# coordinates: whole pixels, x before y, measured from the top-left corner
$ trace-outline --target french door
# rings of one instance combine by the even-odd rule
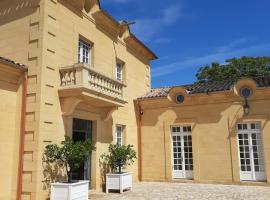
[[[91,140],[92,138],[92,121],[80,119],[73,118],[73,124],[72,137],[74,142],[84,141],[90,138]],[[89,157],[80,168],[75,171],[72,172],[72,180],[91,180],[91,176],[90,172],[91,168],[91,154]]]
[[[189,126],[173,126],[171,130],[172,138],[172,151],[173,157],[172,166],[173,170],[172,171],[172,175],[174,179],[193,179],[193,161],[192,146],[192,142],[191,127]]]
[[[264,155],[262,138],[262,134],[261,130],[260,123],[242,123],[237,125],[238,135],[239,158],[240,162],[240,179],[244,181],[265,181],[266,179],[265,169],[264,162]]]

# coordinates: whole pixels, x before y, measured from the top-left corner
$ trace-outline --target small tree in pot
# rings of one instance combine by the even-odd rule
[[[53,196],[58,186],[68,186],[66,187],[72,186],[71,174],[82,166],[91,153],[91,152],[95,150],[95,147],[90,139],[82,142],[81,141],[77,142],[74,142],[70,137],[66,136],[64,141],[61,142],[61,145],[55,144],[47,145],[45,148],[44,156],[47,162],[57,164],[61,163],[65,168],[67,176],[67,183],[59,184],[52,184],[53,188],[51,189],[53,190],[52,194]],[[55,199],[59,200],[56,193],[55,197],[51,197],[52,200]],[[87,183],[87,192],[88,194],[88,180]]]
[[[136,151],[134,150],[132,145],[130,145],[124,146],[126,145],[111,144],[108,149],[109,153],[107,154],[103,154],[102,153],[101,158],[105,164],[109,166],[111,170],[111,173],[107,174],[106,175],[106,191],[108,192],[109,189],[120,190],[121,193],[124,189],[130,188],[131,190],[132,186],[132,178],[131,173],[123,172],[122,173],[122,168],[123,168],[134,163],[136,158],[137,158],[136,153]],[[120,178],[119,179],[119,184],[117,184],[113,185],[113,181],[111,181],[111,179],[116,177]]]

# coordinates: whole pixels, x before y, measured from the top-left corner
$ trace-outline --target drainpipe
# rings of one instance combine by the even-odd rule
[[[231,138],[232,136],[230,128],[230,120],[228,116],[227,120],[228,132],[229,145],[230,153],[231,170],[232,182],[235,182],[234,171],[233,164],[233,160],[232,145],[232,140]]]
[[[164,145],[163,143],[164,147],[164,167],[165,165],[164,170],[164,179],[166,182],[167,178],[167,164],[166,149],[166,126],[164,121],[163,124],[163,134],[164,140],[163,138]]]
[[[26,104],[27,86],[27,71],[25,71],[23,75],[22,95],[21,114],[21,124],[20,129],[19,154],[18,174],[17,189],[17,200],[21,200],[22,186],[23,164],[23,159],[24,147],[24,143],[25,137],[24,139],[25,134],[26,118],[25,116],[26,112]]]
[[[141,117],[143,113],[142,112],[140,104],[139,106],[139,101],[137,101],[138,111],[138,128],[137,126],[138,130],[138,175],[139,181],[142,181],[142,153],[141,138],[142,138],[141,133],[142,135],[141,128],[141,123],[142,117]]]

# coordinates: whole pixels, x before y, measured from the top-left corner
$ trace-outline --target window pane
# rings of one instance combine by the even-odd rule
[[[117,138],[117,144],[120,145],[121,145],[121,138]]]
[[[257,172],[261,171],[260,170],[259,166],[255,166],[255,171]]]
[[[238,130],[242,130],[242,124],[238,124]]]
[[[122,64],[118,63],[117,62],[116,69],[116,79],[120,81],[122,80]]]
[[[90,62],[90,44],[89,44],[82,40],[79,40],[78,56],[78,62],[80,63],[84,63],[89,64]]]
[[[122,145],[122,126],[118,126],[117,125],[116,130],[117,144],[120,145]]]

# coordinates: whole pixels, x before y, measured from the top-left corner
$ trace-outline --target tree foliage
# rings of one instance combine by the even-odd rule
[[[106,164],[110,166],[111,169],[114,173],[118,168],[118,173],[121,173],[121,169],[126,166],[129,165],[133,164],[136,158],[137,158],[136,153],[136,151],[134,150],[132,145],[128,145],[126,146],[124,145],[110,144],[109,149],[108,147],[109,153],[107,154],[102,154],[101,157]]]
[[[270,57],[242,57],[240,58],[234,58],[226,60],[226,64],[212,63],[209,67],[209,65],[201,67],[196,75],[197,79],[200,82],[211,81],[217,81],[232,80],[234,81],[244,77],[251,78],[270,75]]]
[[[59,162],[63,164],[65,167],[68,179],[68,182],[71,182],[71,172],[72,172],[80,168],[86,159],[87,159],[91,152],[95,150],[95,147],[90,139],[82,142],[81,141],[77,142],[74,142],[70,137],[66,136],[64,141],[61,142],[61,146],[57,144],[46,145],[44,153],[45,157],[45,159],[50,163],[55,163]]]

